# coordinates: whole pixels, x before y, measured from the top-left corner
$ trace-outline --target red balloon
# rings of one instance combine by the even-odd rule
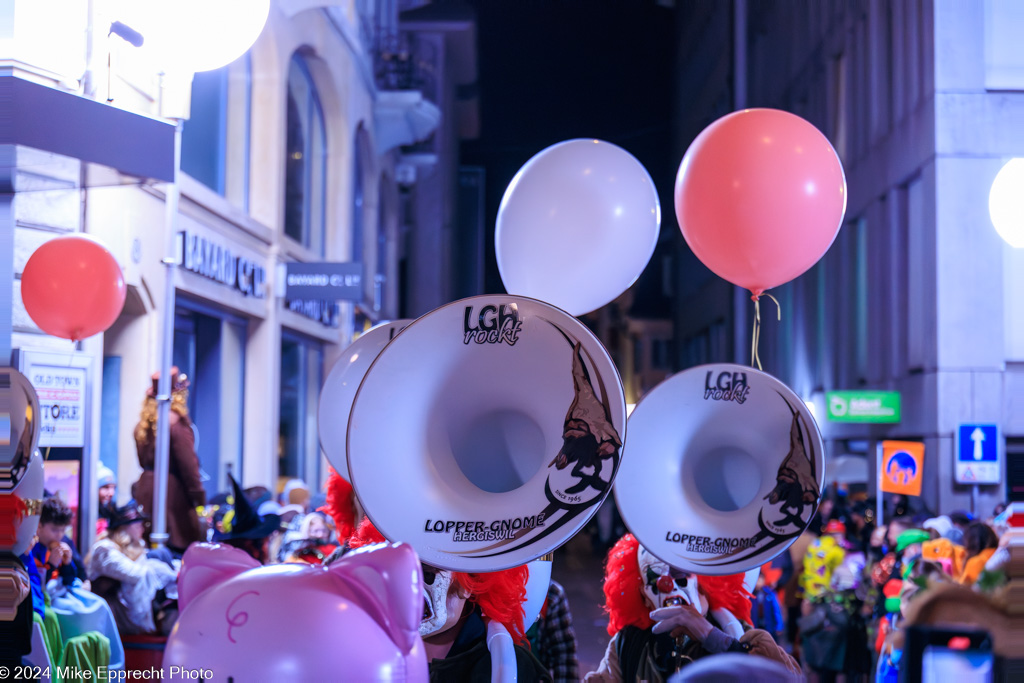
[[[825,136],[806,120],[789,113],[772,109],[749,109],[726,115],[703,130],[686,151],[678,172],[674,192],[677,218],[686,241],[698,259],[722,278],[752,291],[757,298],[764,290],[786,283],[812,267],[830,247],[843,221],[847,199],[846,182],[841,162]]]
[[[118,317],[125,302],[126,286],[120,266],[107,248],[97,240],[81,234],[56,237],[40,246],[27,261],[21,279],[22,297],[26,311],[35,323],[48,334],[77,341],[106,330]]]

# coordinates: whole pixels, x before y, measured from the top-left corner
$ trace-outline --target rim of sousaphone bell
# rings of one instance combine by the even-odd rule
[[[495,571],[521,565],[553,551],[582,529],[608,495],[618,468],[626,423],[625,401],[620,377],[605,347],[578,319],[546,303],[517,295],[484,295],[449,303],[412,322],[379,353],[357,391],[348,424],[347,453],[353,487],[368,517],[387,539],[411,543],[423,561],[438,568],[467,572]]]
[[[353,401],[358,387],[375,358],[391,340],[413,320],[401,319],[377,324],[362,334],[345,349],[328,374],[320,393],[318,405],[318,434],[320,446],[330,463],[340,476],[350,481],[347,464],[346,449],[346,431]]]
[[[824,446],[815,419],[801,399],[781,381],[762,371],[735,364],[710,364],[691,368],[663,380],[638,403],[629,419],[630,438],[627,453],[615,483],[616,502],[626,526],[651,553],[675,567],[698,574],[718,575],[742,573],[764,564],[788,548],[805,529],[817,508],[824,482]]]

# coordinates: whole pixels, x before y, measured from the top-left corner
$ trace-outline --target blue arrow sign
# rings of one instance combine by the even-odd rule
[[[960,424],[958,430],[958,462],[996,462],[998,458],[998,425],[984,424]]]
[[[985,483],[999,483],[1001,475],[1001,467],[999,461],[999,433],[998,426],[994,424],[960,424],[957,431],[956,464],[955,470],[956,480],[960,483],[978,484]]]

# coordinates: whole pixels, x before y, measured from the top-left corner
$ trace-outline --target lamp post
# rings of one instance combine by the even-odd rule
[[[176,3],[149,3],[150,12],[140,18],[140,28],[155,59],[167,67],[176,66],[178,71],[193,72],[218,69],[231,63],[249,49],[262,31],[269,13],[270,0],[180,0]],[[160,371],[157,390],[158,413],[157,417],[154,472],[153,523],[150,539],[153,548],[161,548],[167,543],[167,488],[169,476],[169,430],[175,301],[174,273],[178,262],[177,244],[181,139],[185,116],[171,117],[175,124],[174,147],[174,179],[166,188],[165,217],[167,229],[167,255],[163,260],[166,274],[162,316],[162,333],[160,353]],[[165,83],[161,73],[161,99]]]

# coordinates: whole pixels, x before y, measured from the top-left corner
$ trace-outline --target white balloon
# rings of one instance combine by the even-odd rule
[[[344,351],[342,358],[333,366],[321,390],[318,408],[318,430],[321,449],[337,472],[347,481],[351,481],[347,465],[346,446],[347,426],[354,399],[359,386],[373,362],[388,343],[412,321],[407,318],[377,325],[364,333]]]
[[[657,191],[647,170],[627,151],[611,143],[593,139],[579,139],[560,142],[535,155],[518,172],[509,185],[499,207],[496,230],[496,256],[503,283],[509,293],[543,300],[576,316],[592,311],[617,298],[637,279],[650,260],[658,238],[661,214]]]

